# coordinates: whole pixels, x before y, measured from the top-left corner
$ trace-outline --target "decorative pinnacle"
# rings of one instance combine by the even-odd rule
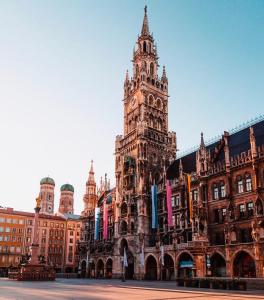
[[[201,132],[201,142],[200,146],[203,147],[205,147],[204,138],[203,136],[203,132]]]
[[[163,66],[163,68],[162,79],[165,80],[167,79],[165,66]]]
[[[145,6],[144,11],[144,16],[142,28],[141,33],[141,35],[150,35],[149,30],[148,20],[147,13],[147,6]]]
[[[126,75],[125,80],[126,82],[129,81],[129,73],[127,69],[126,71]]]

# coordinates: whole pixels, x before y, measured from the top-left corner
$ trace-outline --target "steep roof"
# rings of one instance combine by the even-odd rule
[[[232,157],[246,151],[250,150],[250,127],[253,127],[256,140],[257,147],[264,144],[264,120],[262,119],[256,123],[250,124],[244,128],[240,130],[230,134],[229,139],[229,145],[230,157]],[[197,148],[196,150],[177,159],[168,167],[167,172],[167,178],[171,179],[175,178],[179,176],[179,163],[181,158],[184,173],[189,173],[196,171],[196,154]],[[217,145],[218,145],[220,140],[206,146],[206,149],[211,151],[211,154]],[[222,153],[220,160],[224,158]]]

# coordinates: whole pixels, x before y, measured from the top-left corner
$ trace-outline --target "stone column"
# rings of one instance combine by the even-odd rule
[[[34,221],[34,225],[32,242],[31,249],[31,257],[30,264],[34,265],[39,264],[38,256],[39,242],[38,227],[39,213],[41,208],[40,207],[40,197],[36,198],[36,203]]]

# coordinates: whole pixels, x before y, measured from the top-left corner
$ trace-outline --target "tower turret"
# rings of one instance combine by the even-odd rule
[[[86,192],[83,198],[84,206],[84,210],[82,213],[82,214],[86,214],[93,210],[95,208],[97,199],[96,187],[95,176],[94,178],[93,160],[92,160],[87,182],[86,183]]]
[[[60,189],[61,193],[59,207],[59,212],[63,214],[74,214],[74,187],[70,184],[63,184]]]
[[[44,177],[40,182],[40,190],[41,208],[40,212],[46,214],[53,214],[54,212],[54,194],[55,182],[52,178],[48,177]]]

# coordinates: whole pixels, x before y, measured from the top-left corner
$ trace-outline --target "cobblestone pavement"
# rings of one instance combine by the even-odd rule
[[[43,299],[47,300],[54,299],[73,299],[116,300],[120,299],[125,300],[137,300],[141,299],[158,300],[204,300],[208,299],[217,300],[251,300],[264,299],[264,291],[248,291],[244,292],[196,289],[178,288],[174,282],[164,282],[130,281],[122,282],[118,280],[100,280],[78,279],[58,279],[54,282],[19,282],[6,279],[0,279],[0,299],[23,299],[27,300],[36,299]]]

